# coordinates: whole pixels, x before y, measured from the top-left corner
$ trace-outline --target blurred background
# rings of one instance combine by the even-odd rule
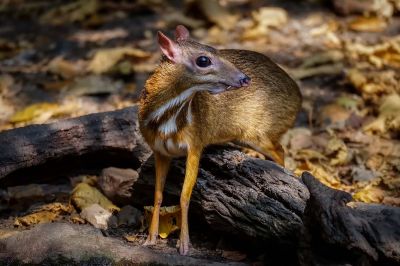
[[[31,124],[51,122],[60,119],[128,107],[137,103],[145,81],[159,62],[160,54],[156,41],[156,32],[160,30],[172,37],[175,25],[182,24],[189,28],[194,39],[215,47],[254,50],[269,56],[284,69],[298,82],[304,98],[303,107],[295,126],[281,139],[287,155],[286,166],[297,174],[307,170],[329,186],[351,192],[358,201],[381,203],[400,206],[400,31],[400,0],[310,0],[306,1],[204,0],[171,1],[153,0],[122,1],[100,0],[63,1],[58,0],[2,0],[0,4],[0,131]]]

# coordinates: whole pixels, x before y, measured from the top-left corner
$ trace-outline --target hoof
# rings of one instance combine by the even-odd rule
[[[143,246],[152,246],[156,244],[156,238],[148,236],[148,237],[144,243],[143,242]]]
[[[184,255],[182,256],[188,255],[189,251],[189,241],[181,241],[181,239],[178,243],[178,248],[180,255]]]

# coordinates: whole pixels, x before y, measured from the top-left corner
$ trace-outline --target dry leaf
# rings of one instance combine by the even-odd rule
[[[361,61],[361,59],[366,59],[370,63],[376,67],[381,68],[386,65],[394,67],[400,67],[400,37],[395,37],[390,39],[374,45],[367,45],[357,42],[348,42],[345,48],[348,53],[349,57],[357,61]]]
[[[103,43],[112,39],[120,38],[124,38],[128,36],[129,33],[124,29],[122,28],[116,28],[108,30],[84,31],[80,31],[74,34],[70,37],[71,40],[76,41],[83,43],[88,42]]]
[[[72,190],[71,202],[81,210],[94,204],[98,204],[107,210],[111,212],[120,210],[120,208],[116,206],[109,200],[97,189],[85,183],[80,183]]]
[[[142,59],[149,58],[150,54],[142,50],[129,47],[119,47],[115,48],[102,49],[98,50],[93,57],[88,66],[88,71],[98,74],[100,74],[108,71],[122,59],[125,57],[130,57],[136,59]]]
[[[15,226],[27,226],[42,223],[47,223],[55,221],[58,219],[59,215],[50,211],[43,211],[31,214],[22,217],[16,218],[15,222],[14,223]]]
[[[369,186],[368,186],[355,193],[353,196],[354,199],[360,201],[368,203],[381,203],[386,193],[385,191],[377,187]]]
[[[220,5],[219,1],[211,0],[197,0],[198,3],[201,9],[209,21],[210,21],[216,24],[223,29],[232,29],[236,24],[240,16],[232,14],[228,11],[226,7]]]
[[[181,221],[181,210],[179,205],[174,206],[162,207],[160,209],[159,234],[160,238],[167,238],[169,234],[179,229],[180,229]],[[146,206],[144,207],[145,211],[146,220],[150,223],[154,207],[152,206]]]
[[[304,149],[300,150],[296,153],[295,158],[298,160],[327,160],[327,157],[320,152],[316,150],[312,149]]]
[[[380,32],[384,30],[388,25],[385,19],[380,17],[359,17],[349,23],[349,28],[355,31],[370,32]]]
[[[311,55],[310,57],[304,59],[302,64],[298,67],[301,68],[307,68],[319,65],[330,63],[334,63],[343,61],[344,57],[344,55],[342,51],[336,50],[330,50],[328,51],[327,51]]]
[[[84,224],[87,222],[84,219],[77,214],[73,215],[72,214],[70,218],[71,222],[72,222],[76,224]]]
[[[87,18],[87,17],[96,13],[99,7],[99,4],[97,0],[81,0],[70,3],[65,4],[60,6],[56,6],[55,8],[51,9],[43,14],[40,18],[40,22],[46,24],[59,25],[67,23],[82,21]]]
[[[56,203],[47,204],[38,208],[33,211],[33,213],[25,216],[16,218],[14,225],[17,226],[27,226],[40,223],[46,223],[55,221],[59,219],[61,214],[66,214],[71,213],[73,209],[72,206],[60,203],[54,202]]]
[[[296,79],[302,79],[311,77],[319,75],[337,75],[342,73],[344,67],[343,63],[333,63],[335,64],[323,65],[315,67],[305,68],[292,69],[288,70],[290,75]]]
[[[275,7],[263,7],[254,12],[253,10],[252,15],[253,19],[255,22],[255,26],[246,30],[241,37],[246,40],[249,39],[257,39],[261,36],[267,36],[271,27],[278,28],[283,26],[287,23],[288,19],[288,14],[284,9]]]
[[[353,112],[335,103],[331,103],[333,104],[329,104],[325,105],[319,113],[317,117],[317,121],[319,125],[333,125],[341,127],[344,127],[346,121],[348,120],[352,113]]]
[[[52,117],[64,115],[71,113],[76,109],[76,105],[72,103],[63,105],[61,105],[54,103],[37,103],[29,106],[21,110],[16,113],[10,118],[10,122],[13,123],[28,122],[41,123],[45,122]]]
[[[76,76],[80,75],[85,74],[85,63],[82,61],[76,61],[74,62],[66,60],[62,57],[57,57],[51,61],[50,62],[47,68],[49,72],[59,75],[64,78],[67,79]]]
[[[379,108],[379,114],[378,118],[364,127],[364,131],[371,132],[387,133],[390,130],[396,131],[400,131],[400,94],[393,94],[388,96],[383,99],[380,107]]]
[[[163,17],[163,22],[168,25],[165,26],[173,26],[181,24],[191,28],[196,28],[200,27],[204,25],[204,21],[196,19],[192,17],[187,16],[180,11],[172,11],[170,12],[166,12]]]
[[[324,184],[330,187],[336,188],[340,186],[340,182],[335,175],[328,173],[322,165],[311,163],[310,161],[306,161],[305,163],[301,165],[298,169],[295,170],[296,174],[300,174],[304,171],[308,171],[320,181]]]
[[[340,139],[336,137],[332,137],[328,142],[326,149],[326,154],[329,155],[330,159],[330,164],[334,166],[347,164],[351,158],[349,151],[345,143]]]
[[[129,242],[136,242],[138,240],[138,236],[136,234],[134,235],[124,235],[124,238]]]
[[[91,75],[79,78],[78,78],[71,84],[63,88],[63,92],[76,96],[85,95],[110,94],[116,93],[123,88],[123,83],[120,81],[114,81],[107,77],[102,76],[98,75]]]

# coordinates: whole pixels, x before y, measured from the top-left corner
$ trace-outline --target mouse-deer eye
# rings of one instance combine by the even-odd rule
[[[203,68],[207,67],[211,65],[211,61],[209,57],[203,56],[199,56],[196,60],[196,65]]]

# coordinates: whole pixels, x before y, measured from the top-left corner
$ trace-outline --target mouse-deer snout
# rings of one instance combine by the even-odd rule
[[[245,77],[240,80],[240,83],[242,87],[246,87],[250,85],[251,79],[251,78],[246,75],[245,76]]]

